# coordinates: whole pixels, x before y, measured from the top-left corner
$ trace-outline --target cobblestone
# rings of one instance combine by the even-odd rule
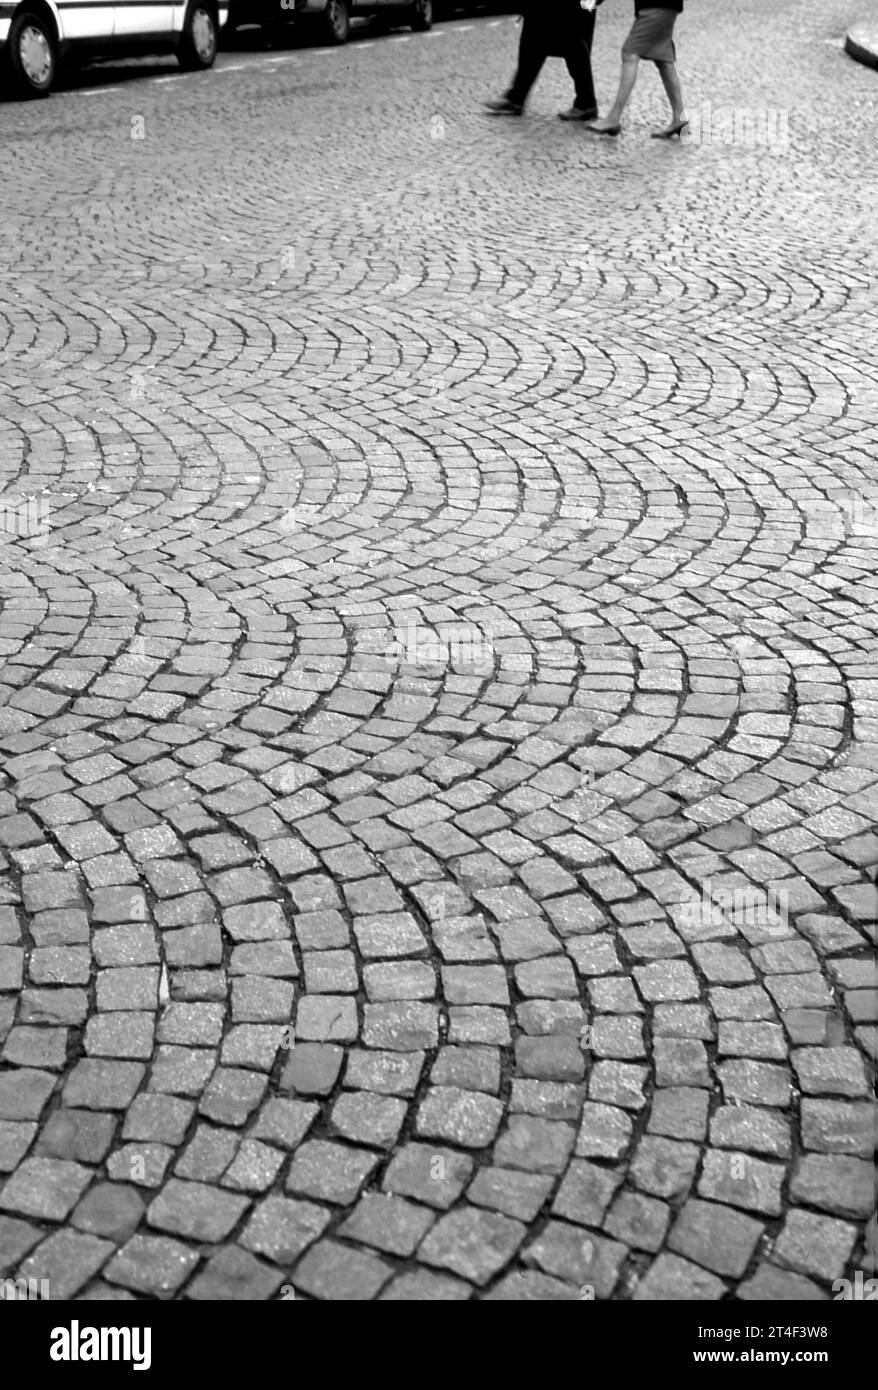
[[[676,146],[644,139],[656,92],[643,82],[619,141],[598,141],[553,119],[567,76],[550,63],[523,122],[485,121],[478,98],[505,80],[517,35],[509,17],[317,52],[222,56],[214,74],[159,84],[135,65],[82,101],[75,77],[49,102],[4,107],[6,192],[0,502],[0,1269],[50,1279],[60,1298],[254,1300],[575,1301],[590,1283],[598,1300],[819,1301],[872,1258],[878,835],[876,380],[874,201],[861,172],[876,113],[873,78],[823,41],[843,31],[847,6],[743,1],[682,16],[680,62],[700,135]],[[788,139],[774,149],[705,128],[706,96],[736,112],[746,24],[765,38],[746,58],[749,100],[788,119]],[[594,67],[603,102],[628,17],[607,4],[597,21]],[[801,100],[803,83],[827,95],[819,111]],[[135,99],[146,136],[128,139]]]
[[[70,1300],[90,1281],[114,1250],[114,1242],[76,1231],[64,1230],[51,1235],[39,1245],[19,1268],[19,1277],[38,1281],[47,1280],[53,1300]]]

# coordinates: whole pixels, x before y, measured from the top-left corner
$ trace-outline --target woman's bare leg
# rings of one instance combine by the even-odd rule
[[[684,112],[684,105],[681,85],[675,63],[671,61],[661,61],[656,63],[672,109],[672,115],[674,119],[680,119]]]
[[[669,126],[665,128],[666,132],[677,127],[684,117],[684,105],[681,85],[675,63],[671,61],[658,61],[657,66],[672,109],[672,118]]]
[[[618,126],[623,112],[635,85],[639,66],[639,59],[637,55],[623,54],[620,81],[616,97],[612,106],[606,116],[590,123],[593,128],[600,130]]]

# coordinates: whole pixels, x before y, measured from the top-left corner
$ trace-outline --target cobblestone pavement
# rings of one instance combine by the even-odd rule
[[[213,74],[145,79],[121,68],[37,105],[5,105],[4,368],[0,841],[6,861],[0,910],[0,1273],[50,1279],[53,1298],[524,1300],[828,1300],[835,1279],[872,1268],[876,869],[878,862],[878,370],[874,170],[878,87],[840,46],[858,0],[690,0],[677,39],[697,139],[674,147],[647,138],[664,111],[655,73],[644,71],[623,137],[602,141],[553,118],[570,97],[562,65],[550,65],[524,122],[489,120],[477,106],[508,79],[517,33],[511,18],[359,42],[337,51],[226,54]],[[594,54],[603,107],[613,92],[630,6],[607,0]]]

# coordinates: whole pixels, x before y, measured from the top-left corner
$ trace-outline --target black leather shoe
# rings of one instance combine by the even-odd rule
[[[559,119],[570,122],[577,121],[590,121],[595,120],[598,116],[598,109],[584,110],[574,105],[570,108],[564,111],[558,113]]]
[[[487,111],[495,115],[500,115],[521,116],[523,112],[523,105],[516,103],[505,97],[495,99],[486,100],[483,104]]]

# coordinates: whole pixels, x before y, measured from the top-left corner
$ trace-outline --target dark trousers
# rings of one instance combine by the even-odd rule
[[[558,51],[547,35],[545,21],[540,18],[526,16],[523,22],[516,75],[506,95],[509,100],[523,106],[551,50]],[[591,66],[591,49],[596,13],[583,11],[577,31],[565,39],[563,56],[575,85],[575,106],[581,110],[598,111]]]

